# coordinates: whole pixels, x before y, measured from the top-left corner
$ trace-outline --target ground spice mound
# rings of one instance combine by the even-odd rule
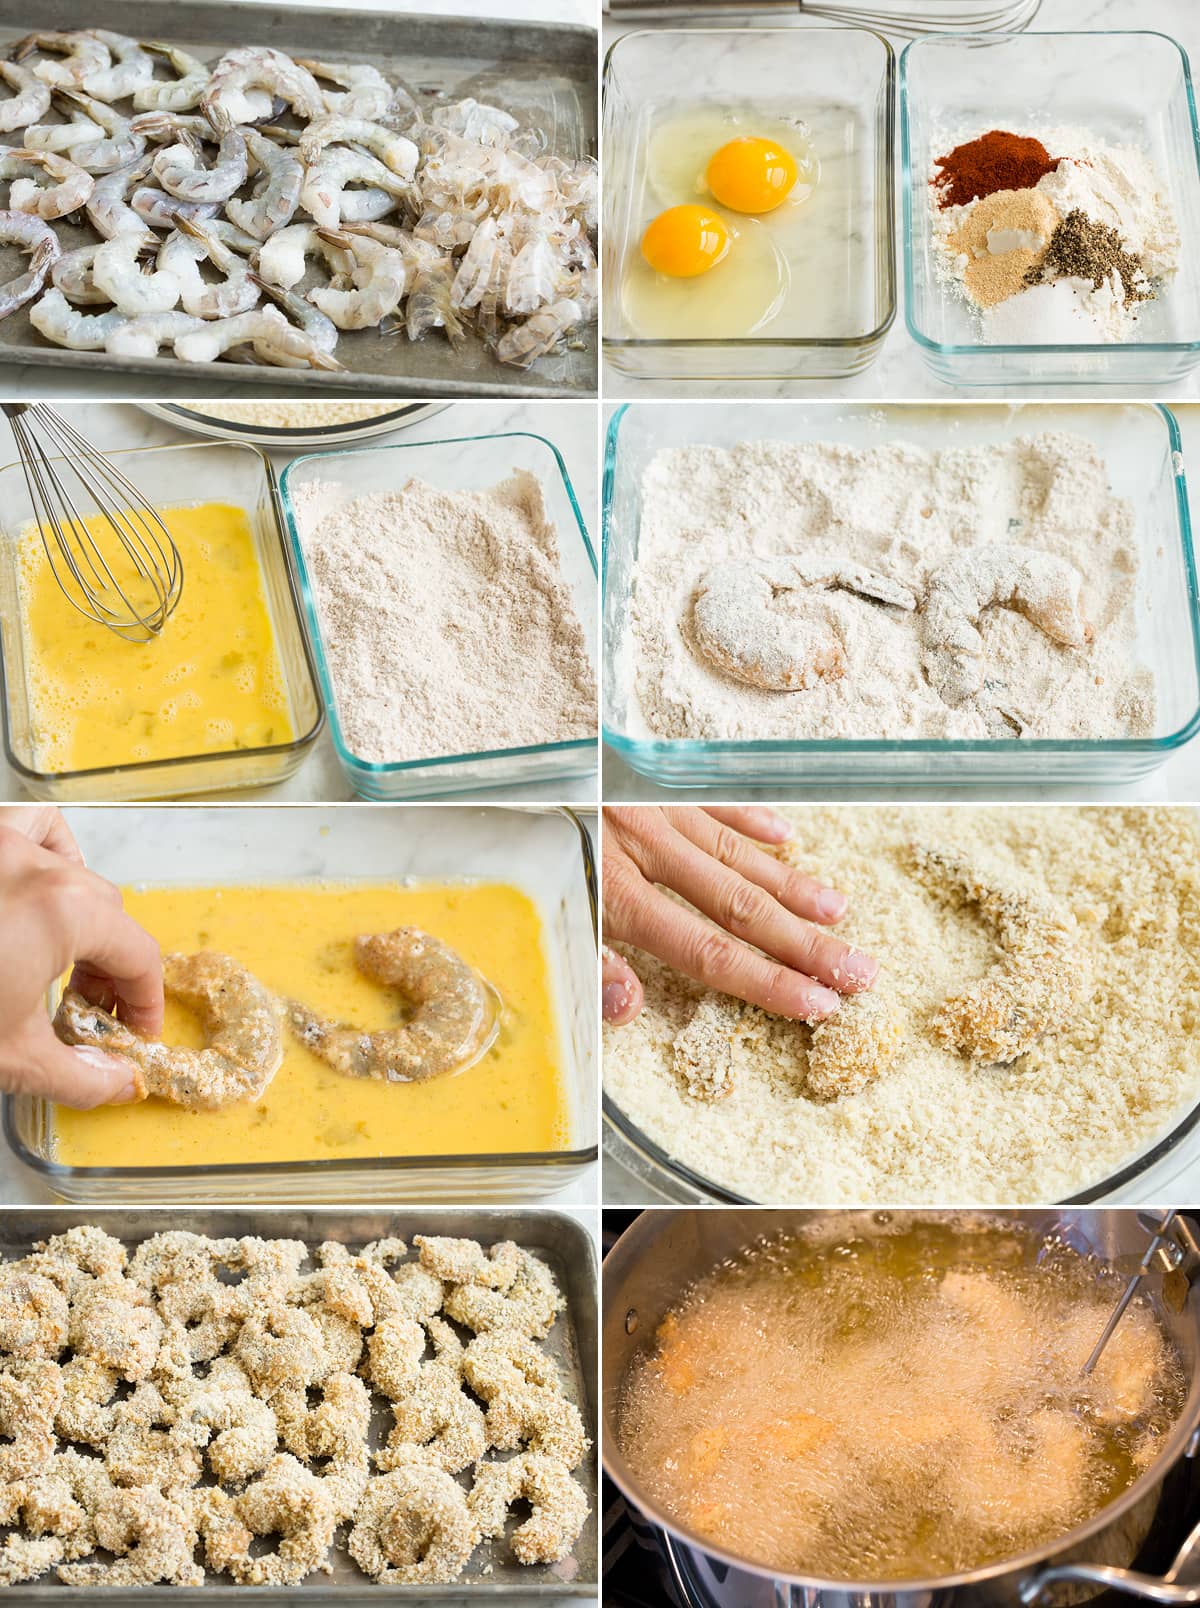
[[[1003,190],[1031,189],[1044,176],[1054,171],[1060,159],[1051,156],[1039,139],[993,129],[978,138],[956,147],[934,163],[940,172],[933,182],[940,207],[964,205]]]
[[[975,204],[962,226],[947,238],[947,248],[968,258],[963,280],[973,301],[980,307],[989,307],[1024,289],[1029,272],[1039,267],[1060,218],[1052,202],[1038,190],[1009,191],[1001,190]],[[1003,232],[1036,238],[1037,244],[993,253],[988,236]]]
[[[1142,259],[1126,250],[1118,231],[1090,218],[1079,208],[1068,213],[1055,230],[1042,262],[1029,269],[1025,277],[1027,284],[1034,285],[1066,276],[1088,280],[1097,288],[1116,274],[1120,277],[1124,293],[1124,305],[1153,298],[1154,291],[1150,288]]]

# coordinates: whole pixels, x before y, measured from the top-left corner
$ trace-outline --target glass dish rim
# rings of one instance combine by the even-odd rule
[[[915,239],[909,103],[908,57],[914,47],[969,43],[984,45],[1023,39],[1057,39],[1146,37],[1161,39],[1173,47],[1180,57],[1192,136],[1193,157],[1200,174],[1200,127],[1189,58],[1185,48],[1172,36],[1156,29],[1086,29],[1073,32],[1058,30],[1028,30],[1022,33],[982,34],[969,32],[913,39],[900,52],[898,70],[898,94],[901,173],[902,250],[904,271],[905,325],[912,340],[928,354],[949,357],[986,354],[1027,357],[1038,355],[1082,356],[1113,352],[1183,354],[1200,353],[1200,335],[1189,341],[1143,341],[1037,344],[944,343],[934,339],[916,326],[914,307],[914,247]],[[1121,383],[1118,375],[1111,383]]]
[[[168,400],[154,405],[175,414],[184,413],[199,421],[236,432],[254,432],[255,436],[269,436],[269,446],[283,448],[294,443],[297,437],[309,437],[316,434],[327,435],[331,445],[344,437],[342,433],[360,430],[365,426],[381,426],[398,423],[414,410],[423,411],[432,404],[418,401],[400,402],[395,407],[367,418],[330,425],[298,426],[270,426],[223,418],[203,411],[204,403]],[[265,445],[258,441],[239,434],[228,443],[244,442],[251,445]]]
[[[1178,465],[1172,474],[1187,588],[1194,665],[1197,677],[1197,705],[1187,722],[1175,732],[1162,737],[1075,739],[783,739],[727,740],[633,738],[611,727],[602,697],[602,740],[622,757],[749,757],[775,755],[862,755],[905,757],[911,755],[998,755],[1161,754],[1164,760],[1200,733],[1200,574],[1197,569],[1185,472],[1182,462],[1182,436],[1176,416],[1166,403],[1132,398],[1112,405],[1096,401],[1081,405],[1129,407],[1157,412],[1166,425],[1169,454]],[[630,408],[657,405],[651,402],[624,402],[614,411],[606,428],[602,472],[601,534],[602,574],[601,618],[602,628],[608,597],[609,537],[616,454],[620,423]],[[1011,404],[999,399],[968,403],[934,402],[942,407],[960,405],[1011,410]],[[1021,406],[1071,407],[1072,402],[1032,398]],[[833,404],[845,410],[874,406],[852,398]],[[902,408],[903,402],[886,405]]]
[[[598,563],[566,465],[556,445],[546,437],[534,431],[509,430],[420,442],[408,441],[306,452],[291,460],[280,473],[279,488],[288,548],[296,564],[306,630],[316,654],[318,680],[335,750],[342,765],[370,778],[385,777],[484,760],[511,759],[532,755],[567,754],[596,748],[599,736],[395,762],[374,762],[361,759],[349,748],[342,731],[313,592],[290,497],[289,482],[292,471],[313,460],[349,457],[362,453],[381,453],[522,437],[538,441],[551,452],[557,464],[580,537],[594,578],[599,576]]]
[[[807,337],[750,336],[736,337],[618,337],[605,334],[605,319],[601,320],[601,349],[652,351],[664,349],[701,352],[733,349],[819,351],[839,352],[866,349],[881,342],[894,324],[899,308],[899,287],[896,258],[895,218],[896,164],[897,53],[889,40],[875,29],[859,26],[821,26],[801,29],[772,27],[730,28],[635,28],[615,39],[605,53],[601,86],[601,107],[606,97],[613,55],[627,39],[675,34],[691,36],[706,34],[774,34],[791,37],[819,34],[842,36],[849,34],[867,34],[882,43],[885,53],[884,74],[886,93],[884,160],[886,183],[884,196],[876,198],[875,215],[883,211],[888,249],[886,253],[887,287],[883,320],[871,331],[851,336]]]
[[[304,660],[317,709],[315,721],[308,731],[283,744],[173,756],[164,759],[135,761],[85,769],[45,772],[27,765],[14,753],[8,698],[8,666],[0,638],[0,719],[5,759],[16,775],[31,783],[59,785],[99,781],[116,776],[158,775],[196,764],[227,764],[235,759],[251,760],[294,752],[303,753],[315,743],[325,724],[325,708],[320,696],[321,687],[306,630],[300,630]],[[301,605],[290,563],[288,546],[272,466],[266,452],[255,442],[227,440],[195,440],[152,444],[106,450],[105,457],[113,458],[131,454],[225,449],[250,452],[261,460],[273,509],[288,586],[298,624],[303,625]],[[0,465],[0,472],[21,467],[18,460]]]
[[[442,1156],[313,1158],[308,1160],[220,1163],[203,1162],[189,1165],[78,1167],[35,1154],[16,1131],[15,1104],[18,1095],[4,1092],[0,1122],[7,1145],[16,1158],[52,1185],[56,1177],[99,1181],[109,1178],[148,1183],[182,1180],[203,1170],[224,1179],[263,1174],[267,1179],[288,1176],[336,1176],[347,1171],[359,1177],[377,1169],[409,1174],[425,1167],[460,1173],[471,1167],[504,1168],[528,1168],[548,1172],[589,1165],[600,1159],[600,1123],[593,1143],[579,1147],[552,1151],[460,1154]],[[596,862],[592,838],[576,807],[558,804],[544,812],[559,816],[575,833],[594,944],[598,950],[598,905],[596,895]],[[483,808],[502,810],[511,807],[495,803]],[[248,803],[233,808],[257,808]]]

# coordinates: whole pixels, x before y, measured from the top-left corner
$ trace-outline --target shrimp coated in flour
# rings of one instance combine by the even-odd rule
[[[201,1051],[143,1039],[70,989],[65,993],[54,1022],[56,1030],[65,1043],[86,1044],[131,1060],[142,1072],[146,1092],[193,1109],[219,1109],[234,1102],[258,1100],[282,1063],[283,1047],[279,1005],[267,989],[251,974],[227,956],[208,950],[191,955],[169,954],[162,958],[165,992],[198,1014],[208,1042]]]
[[[488,988],[474,968],[446,944],[411,926],[387,934],[357,937],[354,947],[355,964],[365,977],[397,993],[414,1008],[405,1025],[370,1033],[326,1020],[298,1001],[287,1002],[290,1028],[309,1049],[344,1075],[399,1082],[420,1081],[461,1070],[485,1053],[497,1031],[496,1014]]]

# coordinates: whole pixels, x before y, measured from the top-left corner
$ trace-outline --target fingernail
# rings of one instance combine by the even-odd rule
[[[840,997],[835,991],[821,987],[816,987],[810,991],[807,997],[807,1009],[802,1019],[811,1023],[822,1020],[836,1011],[841,1003]]]
[[[866,984],[873,983],[878,974],[879,962],[871,956],[852,950],[846,957],[843,964],[843,970],[850,979]]]
[[[142,1091],[136,1079],[130,1079],[122,1089],[111,1097],[109,1103],[115,1104],[130,1103],[142,1099]]]
[[[839,920],[845,913],[847,906],[847,898],[835,889],[822,889],[817,897],[817,909],[821,917],[833,921]]]
[[[605,1020],[612,1021],[618,1020],[628,1009],[631,1002],[628,988],[623,984],[614,982],[604,986],[602,993],[602,1010]]]
[[[766,834],[761,841],[784,842],[791,838],[794,830],[792,824],[785,818],[772,811],[765,811],[763,816]]]

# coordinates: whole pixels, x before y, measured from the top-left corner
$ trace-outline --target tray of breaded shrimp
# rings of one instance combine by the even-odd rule
[[[452,1605],[499,1593],[513,1604],[598,1594],[596,1426],[597,1272],[592,1237],[575,1217],[548,1211],[457,1210],[173,1209],[170,1214],[120,1209],[33,1208],[0,1212],[0,1482],[3,1499],[0,1586],[16,1586],[27,1602],[59,1597],[64,1587],[103,1591],[107,1601],[222,1600],[252,1586],[261,1601],[326,1596],[344,1603],[375,1600],[381,1588]]]

